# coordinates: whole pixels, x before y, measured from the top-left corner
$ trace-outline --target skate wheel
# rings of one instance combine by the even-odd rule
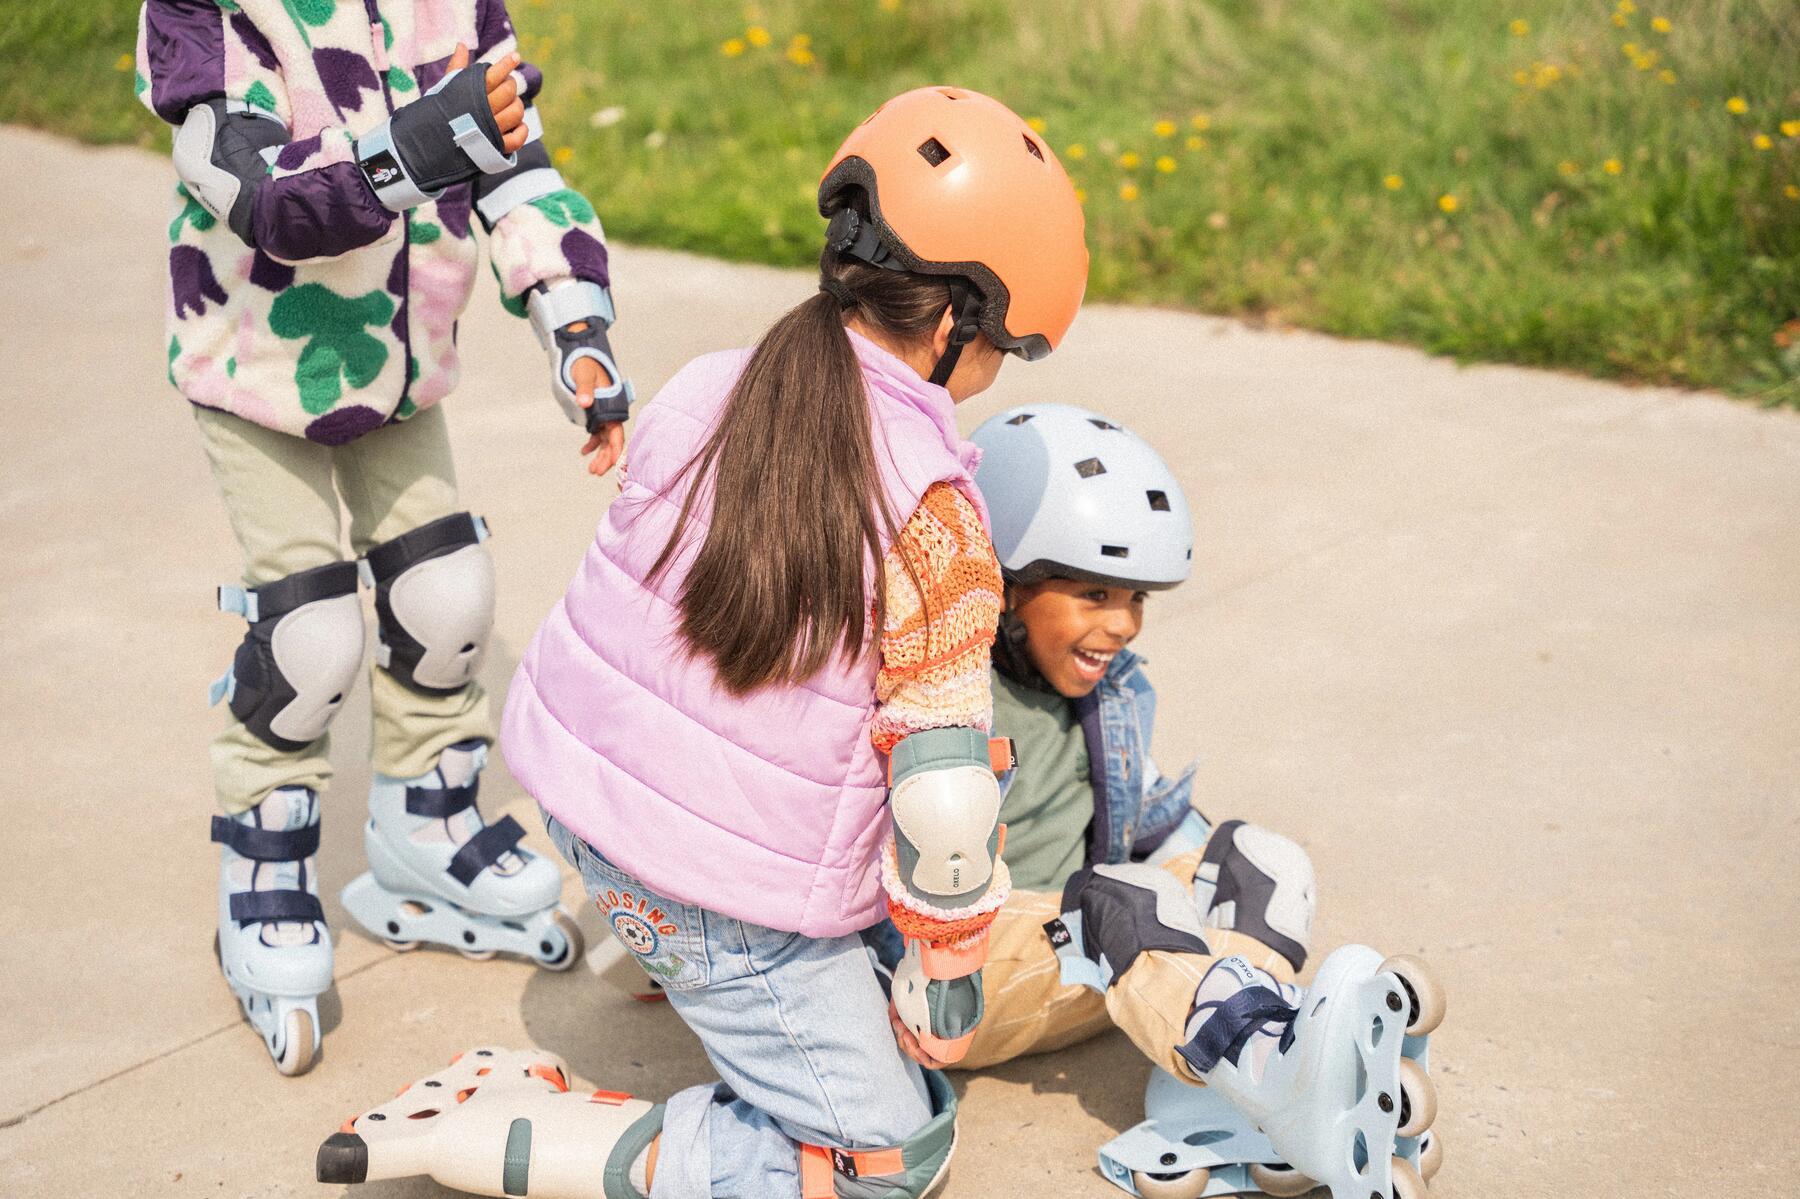
[[[279,1074],[291,1077],[306,1073],[312,1066],[314,1059],[314,1035],[313,1022],[310,1013],[301,1008],[289,1012],[285,1021],[283,1049],[274,1059]]]
[[[491,960],[496,956],[498,951],[493,949],[481,950],[459,948],[458,952],[465,958],[471,961],[481,962]]]
[[[1444,1158],[1443,1139],[1436,1130],[1430,1130],[1423,1135],[1419,1147],[1418,1169],[1421,1176],[1426,1182],[1430,1182],[1441,1169]]]
[[[1410,1002],[1410,1017],[1405,1030],[1408,1036],[1426,1036],[1442,1023],[1446,1009],[1446,997],[1444,991],[1421,960],[1413,955],[1398,955],[1387,959],[1379,967],[1379,972],[1392,974],[1399,980]]]
[[[1283,1199],[1304,1194],[1315,1187],[1315,1181],[1284,1163],[1252,1163],[1249,1167],[1249,1177],[1252,1184],[1265,1193]]]
[[[1204,1167],[1181,1173],[1166,1174],[1138,1171],[1132,1171],[1131,1177],[1138,1194],[1145,1199],[1199,1199],[1204,1193],[1210,1178],[1210,1171]]]
[[[401,940],[383,937],[382,942],[391,950],[398,953],[410,952],[417,949],[420,943],[416,941]]]
[[[565,972],[582,956],[585,946],[584,937],[574,919],[559,909],[552,917],[553,925],[562,935],[560,954],[543,952],[546,946],[557,948],[552,937],[540,942],[538,954],[533,956],[540,967],[550,972]]]
[[[1428,1188],[1418,1172],[1411,1163],[1402,1158],[1391,1158],[1392,1199],[1428,1199]]]
[[[1414,1059],[1403,1057],[1399,1060],[1400,1102],[1400,1121],[1395,1134],[1400,1137],[1415,1137],[1429,1129],[1437,1117],[1438,1101],[1434,1085],[1425,1071]]]

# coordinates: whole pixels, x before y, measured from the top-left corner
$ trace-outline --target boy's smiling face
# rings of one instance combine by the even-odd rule
[[[1114,656],[1138,635],[1143,625],[1145,591],[1078,580],[1054,578],[1012,588],[1012,609],[1026,628],[1026,652],[1036,668],[1058,693],[1070,699],[1088,695],[1103,677]]]

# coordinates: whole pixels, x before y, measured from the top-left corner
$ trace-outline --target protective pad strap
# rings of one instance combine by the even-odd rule
[[[476,212],[489,232],[506,214],[519,207],[563,189],[568,185],[551,164],[549,154],[541,142],[530,142],[516,153],[517,165],[504,173],[477,177],[473,184]]]
[[[320,827],[317,823],[296,829],[282,830],[257,828],[217,814],[211,820],[210,841],[225,844],[242,857],[263,862],[284,862],[299,861],[316,854],[320,844]]]
[[[475,806],[479,784],[477,779],[462,786],[445,788],[407,787],[405,795],[405,810],[411,815],[428,818],[446,818]]]
[[[489,534],[485,521],[465,511],[435,520],[371,548],[365,556],[371,575],[371,582],[376,585],[389,582],[410,566],[449,551],[484,541]]]
[[[467,888],[481,871],[491,866],[507,853],[512,852],[524,836],[524,830],[512,816],[506,814],[498,822],[488,825],[462,845],[450,862],[447,871],[456,881]]]
[[[1147,950],[1210,955],[1189,897],[1175,877],[1158,867],[1128,864],[1084,868],[1069,879],[1063,891],[1063,917],[1046,925],[1046,930],[1061,957],[1077,951],[1099,967],[1097,974],[1108,988],[1129,970],[1139,955]]]
[[[908,735],[895,745],[889,760],[889,788],[898,787],[908,776],[921,771],[976,765],[991,769],[992,765],[987,734],[975,728],[959,726],[926,730]]]
[[[924,1070],[924,1077],[934,1117],[900,1145],[887,1148],[856,1150],[800,1143],[800,1193],[803,1199],[920,1199],[931,1192],[947,1167],[955,1146],[956,1097],[943,1073],[935,1070]]]
[[[1179,1054],[1203,1077],[1216,1067],[1222,1059],[1236,1062],[1248,1040],[1270,1022],[1286,1022],[1283,1047],[1287,1044],[1297,1010],[1288,1004],[1275,992],[1265,987],[1251,986],[1238,991],[1219,1004],[1188,1043],[1178,1048]]]
[[[604,1199],[643,1199],[630,1180],[631,1168],[639,1156],[645,1152],[661,1133],[666,1113],[666,1104],[656,1104],[626,1130],[609,1152],[602,1180]]]
[[[358,582],[357,568],[353,562],[336,562],[296,573],[252,589],[222,585],[218,590],[219,610],[243,615],[252,624],[281,617],[308,603],[355,593]]]
[[[255,890],[233,893],[229,898],[230,917],[241,926],[261,922],[323,922],[324,915],[321,903],[317,896],[298,890]]]

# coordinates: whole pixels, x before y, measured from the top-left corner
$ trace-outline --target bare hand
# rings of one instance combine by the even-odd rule
[[[488,67],[485,78],[489,104],[503,138],[502,143],[504,152],[511,155],[524,145],[529,135],[523,123],[525,106],[511,73],[522,63],[519,54],[509,53]],[[467,45],[459,41],[448,65],[453,70],[465,69],[471,60]]]
[[[902,1052],[912,1060],[923,1067],[930,1069],[941,1070],[948,1068],[952,1063],[941,1061],[935,1058],[922,1047],[913,1033],[900,1019],[895,1008],[890,1001],[889,1015],[891,1027]]]

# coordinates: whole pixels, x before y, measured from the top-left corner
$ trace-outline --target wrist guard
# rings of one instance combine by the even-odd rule
[[[391,211],[402,212],[438,197],[444,189],[480,175],[498,173],[514,167],[517,158],[502,152],[503,139],[488,101],[485,75],[488,64],[478,63],[451,73],[413,103],[403,106],[355,143],[356,160],[380,202]]]
[[[534,333],[548,358],[552,376],[552,396],[570,420],[591,434],[607,423],[626,422],[635,391],[617,366],[606,332],[616,316],[609,290],[591,282],[570,279],[549,287],[540,284],[527,295],[527,311]],[[571,367],[583,358],[595,360],[609,380],[594,389],[592,406],[584,409],[576,402],[577,391]],[[568,326],[586,321],[586,330],[571,333]]]

